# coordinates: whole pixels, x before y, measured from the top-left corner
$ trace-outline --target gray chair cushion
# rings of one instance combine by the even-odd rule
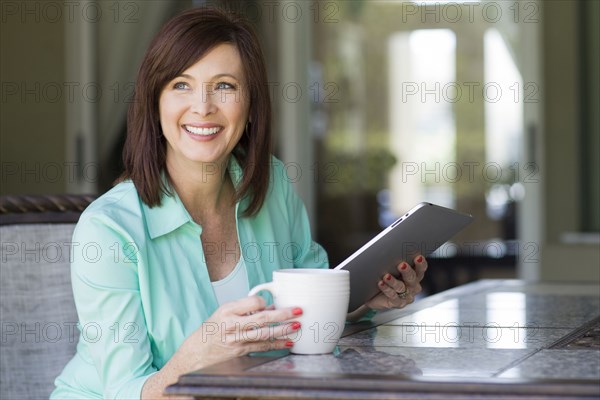
[[[79,332],[76,326],[77,316],[72,293],[69,262],[74,224],[34,224],[30,225],[0,225],[1,254],[0,281],[0,310],[1,330],[0,353],[0,399],[47,399],[54,387],[54,380],[75,353]]]

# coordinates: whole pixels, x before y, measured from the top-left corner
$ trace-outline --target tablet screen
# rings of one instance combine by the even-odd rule
[[[413,259],[419,255],[428,256],[472,221],[473,216],[429,203],[420,203],[397,220],[350,256],[334,269],[347,269],[350,273],[351,297],[349,307],[349,312],[353,311],[365,303],[381,291],[377,286],[378,281],[387,273],[398,276],[397,265],[404,261],[413,266]]]

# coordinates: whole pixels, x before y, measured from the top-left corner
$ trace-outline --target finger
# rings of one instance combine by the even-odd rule
[[[254,342],[248,342],[247,346],[245,346],[246,353],[271,351],[272,350],[288,349],[292,347],[294,343],[291,340],[283,339],[281,340],[268,341]]]
[[[404,262],[400,264],[399,269],[402,275],[402,280],[406,283],[407,291],[410,296],[414,296],[421,292],[422,288],[420,284],[421,280],[416,272],[408,263]],[[412,299],[407,302],[411,304],[414,299]],[[424,259],[422,256],[421,263]]]
[[[405,292],[407,289],[407,287],[405,283],[393,277],[392,275],[388,273],[384,276],[383,280],[387,286],[388,286],[393,290],[394,294]],[[391,298],[398,297],[396,296],[391,296]]]
[[[249,296],[235,301],[229,302],[224,304],[220,307],[224,312],[231,313],[238,315],[242,315],[254,313],[261,311],[265,309],[266,303],[262,297],[254,295],[256,296]]]
[[[298,338],[301,334],[300,330],[302,326],[299,321],[294,321],[289,323],[280,325],[273,327],[271,335],[273,339],[294,339]]]
[[[387,294],[381,293],[369,301],[367,305],[371,308],[379,310],[395,308],[400,308],[404,307],[407,303],[402,299],[394,292],[388,296]]]
[[[290,307],[278,309],[268,309],[249,315],[243,317],[241,323],[244,325],[250,327],[247,329],[255,329],[258,327],[262,327],[286,321],[302,315],[302,309],[297,307],[294,308]]]
[[[388,299],[394,299],[398,298],[397,289],[393,288],[388,284],[383,281],[379,281],[379,287],[380,289],[386,297]]]
[[[411,268],[409,264],[405,262],[402,262],[398,267],[398,269],[401,275],[402,279],[408,288],[412,286],[417,282],[417,278],[416,273],[413,268]]]
[[[428,267],[428,263],[425,257],[424,257],[420,255],[416,257],[415,257],[414,261],[415,265],[415,269],[417,276],[417,280],[420,281],[423,279],[425,272],[426,271]]]
[[[277,325],[273,325],[248,331],[242,333],[245,341],[257,342],[264,341],[271,341],[283,339],[292,339],[296,338],[301,327],[301,323],[297,321],[294,321],[289,323]]]

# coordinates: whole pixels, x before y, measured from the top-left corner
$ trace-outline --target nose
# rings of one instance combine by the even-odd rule
[[[213,97],[210,92],[207,88],[203,88],[202,90],[198,90],[191,98],[190,110],[193,112],[203,116],[209,115],[216,112],[217,107],[214,101]]]

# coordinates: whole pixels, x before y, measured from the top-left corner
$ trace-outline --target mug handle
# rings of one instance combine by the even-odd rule
[[[270,292],[274,296],[274,292],[275,286],[273,282],[267,282],[269,283],[264,283],[256,286],[249,291],[248,296],[252,296],[257,294],[259,292],[264,290]]]

